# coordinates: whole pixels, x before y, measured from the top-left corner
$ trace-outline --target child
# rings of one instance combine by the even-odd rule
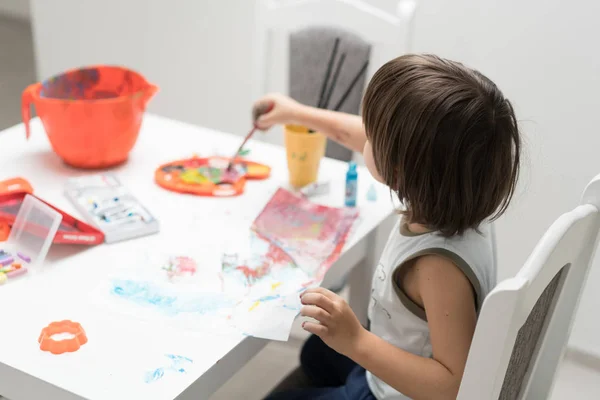
[[[374,275],[369,309],[370,331],[362,326],[347,303],[337,295],[323,288],[309,289],[302,294],[302,315],[318,322],[303,322],[303,328],[314,334],[305,344],[301,356],[301,366],[312,387],[273,394],[270,399],[456,399],[479,311],[485,297],[495,285],[496,269],[490,222],[505,211],[514,192],[519,168],[520,136],[513,108],[494,83],[481,74],[460,64],[430,55],[405,55],[389,62],[378,70],[369,84],[363,102],[362,117],[303,106],[282,95],[268,95],[256,104],[274,103],[273,110],[259,118],[258,126],[265,130],[276,124],[300,124],[318,131],[356,151],[362,151],[370,173],[396,193],[406,207],[396,228],[392,231]]]

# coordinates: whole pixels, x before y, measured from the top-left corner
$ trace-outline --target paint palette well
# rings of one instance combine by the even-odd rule
[[[247,180],[261,180],[269,177],[271,170],[269,166],[245,160],[236,161],[231,171],[227,169],[230,160],[223,157],[212,157],[204,158],[194,157],[189,159],[170,162],[159,167],[155,173],[155,180],[157,184],[165,189],[181,193],[187,193],[202,196],[229,197],[242,194]]]

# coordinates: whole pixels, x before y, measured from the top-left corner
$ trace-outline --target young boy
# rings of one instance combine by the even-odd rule
[[[479,311],[485,297],[495,285],[496,273],[494,246],[489,223],[504,212],[514,192],[519,169],[520,136],[513,108],[494,83],[481,74],[460,64],[430,55],[405,55],[389,62],[376,72],[365,93],[362,117],[306,107],[282,95],[268,95],[256,104],[274,103],[273,110],[258,120],[258,126],[265,130],[276,124],[301,124],[320,132],[356,151],[362,151],[370,173],[396,193],[406,207],[396,228],[392,231],[372,281],[372,296],[369,307],[370,331],[362,326],[347,303],[336,294],[321,288],[307,290],[302,295],[302,314],[319,322],[303,322],[303,328],[314,334],[306,343],[301,354],[302,368],[312,387],[273,394],[271,399],[456,399]]]

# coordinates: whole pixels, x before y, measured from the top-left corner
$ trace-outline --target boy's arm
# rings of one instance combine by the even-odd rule
[[[449,260],[436,256],[427,256],[419,258],[414,267],[420,299],[425,307],[434,356],[430,359],[414,355],[398,348],[369,332],[364,335],[354,354],[349,355],[352,359],[388,384],[407,396],[416,400],[423,399],[455,399],[458,393],[476,323],[475,300],[471,284],[463,273]]]
[[[270,104],[274,103],[274,107],[270,112],[259,117],[257,121],[257,126],[261,129],[265,130],[276,124],[293,124],[302,125],[314,130],[320,132],[339,143],[350,149],[358,152],[362,152],[367,139],[361,117],[355,115],[327,110],[320,109],[313,107],[303,105],[288,97],[280,94],[270,94],[260,99],[255,103],[255,107],[264,104]]]
[[[321,337],[325,343],[340,353],[347,356],[403,394],[415,400],[428,399],[455,399],[459,389],[476,323],[475,299],[471,285],[465,275],[449,260],[436,256],[425,256],[418,259],[413,267],[415,272],[419,303],[423,304],[427,315],[433,352],[433,358],[421,357],[403,350],[393,345],[364,329],[346,302],[340,297],[322,288],[308,289],[301,297],[304,306],[301,311],[302,315],[317,319],[319,324],[308,321],[303,324],[304,329]]]
[[[367,140],[361,116],[327,110],[306,106],[301,106],[298,112],[296,123],[313,129],[324,134],[333,140],[354,151],[362,153],[366,140]]]

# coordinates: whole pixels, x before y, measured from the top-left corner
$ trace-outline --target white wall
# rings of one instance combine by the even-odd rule
[[[160,92],[150,103],[150,111],[193,123],[238,133],[247,133],[251,121],[250,110],[251,99],[249,66],[252,53],[251,39],[254,2],[246,0],[229,0],[209,1],[187,0],[170,1],[158,0],[52,0],[32,0],[33,31],[36,44],[37,71],[41,80],[69,68],[97,63],[121,64],[137,70],[160,87]]]
[[[523,0],[422,0],[417,12],[414,51],[432,52],[461,61],[480,70],[495,81],[516,106],[527,148],[519,192],[509,212],[498,224],[501,279],[514,274],[520,267],[544,231],[559,214],[575,207],[586,183],[599,171],[600,127],[600,53],[597,48],[600,28],[596,20],[600,12],[600,3],[595,1]],[[246,133],[249,123],[249,109],[252,101],[249,64],[252,51],[253,16],[254,0],[185,1],[171,2],[156,0],[105,0],[100,7],[98,2],[86,0],[31,0],[39,75],[44,78],[69,67],[93,63],[121,63],[139,70],[163,89],[151,104],[150,110],[175,118],[240,134]],[[600,319],[596,317],[600,302],[600,268],[596,260],[577,321],[571,344],[600,355]],[[393,10],[395,0],[372,0],[374,4]]]
[[[29,0],[0,0],[0,16],[4,16],[26,20],[30,18],[30,5]]]

